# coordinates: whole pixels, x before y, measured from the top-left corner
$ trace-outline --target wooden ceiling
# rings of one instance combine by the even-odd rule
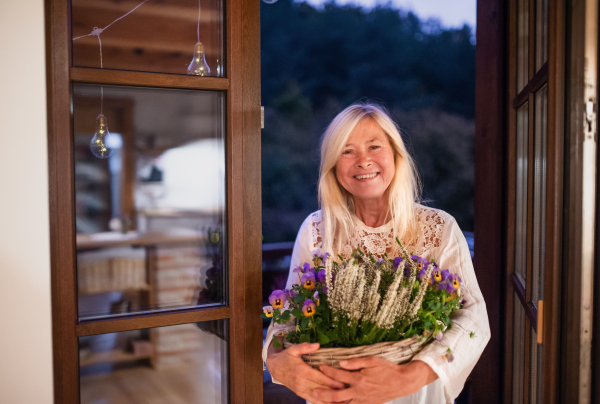
[[[197,41],[198,0],[148,0],[129,15],[116,22],[101,33],[103,68],[110,69],[185,74],[192,57],[194,46]],[[95,27],[102,29],[140,4],[140,0],[72,0],[72,34],[74,38],[90,34]],[[217,59],[222,63],[223,44],[222,46],[224,10],[219,0],[201,0],[200,40],[205,46],[206,59],[211,69],[211,75],[216,75]],[[73,41],[73,66],[100,68],[100,48],[97,36],[87,36]]]

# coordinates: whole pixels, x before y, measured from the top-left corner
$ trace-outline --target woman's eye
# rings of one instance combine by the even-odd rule
[[[351,150],[344,150],[342,153],[342,155],[346,155],[351,153]]]
[[[381,146],[377,145],[373,145],[372,144],[371,149],[374,150],[381,148]]]

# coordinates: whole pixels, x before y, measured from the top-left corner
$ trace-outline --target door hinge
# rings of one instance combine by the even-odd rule
[[[586,127],[587,135],[589,136],[593,135],[595,141],[597,136],[596,131],[596,110],[597,112],[596,103],[596,98],[590,98],[586,105],[586,122],[587,126]]]
[[[537,313],[537,343],[542,345],[543,341],[543,317],[544,313],[543,306],[543,300],[539,300],[538,302]]]

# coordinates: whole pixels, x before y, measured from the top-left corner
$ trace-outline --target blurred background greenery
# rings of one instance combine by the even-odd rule
[[[262,168],[263,232],[265,243],[293,241],[302,222],[308,214],[318,209],[316,186],[318,175],[320,138],[328,123],[344,108],[354,102],[367,99],[384,104],[403,131],[403,138],[416,161],[424,186],[423,198],[428,206],[443,209],[455,217],[463,231],[473,231],[475,54],[474,33],[467,24],[459,29],[444,28],[437,19],[421,20],[413,13],[400,10],[389,4],[363,10],[360,6],[329,3],[320,8],[290,0],[280,0],[273,4],[261,4],[262,103],[265,107],[265,127],[262,132]]]

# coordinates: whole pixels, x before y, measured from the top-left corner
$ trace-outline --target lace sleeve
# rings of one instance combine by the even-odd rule
[[[463,282],[462,292],[465,303],[462,309],[454,313],[452,319],[453,323],[452,328],[445,333],[442,342],[435,341],[423,349],[414,359],[426,362],[436,372],[443,383],[445,396],[448,403],[453,403],[455,398],[461,391],[468,376],[471,372],[482,353],[490,338],[490,331],[488,318],[484,300],[477,282],[467,243],[454,218],[449,216],[443,233],[440,247],[436,251],[440,267],[458,273]],[[450,364],[443,356],[449,347],[453,353],[454,359]]]

